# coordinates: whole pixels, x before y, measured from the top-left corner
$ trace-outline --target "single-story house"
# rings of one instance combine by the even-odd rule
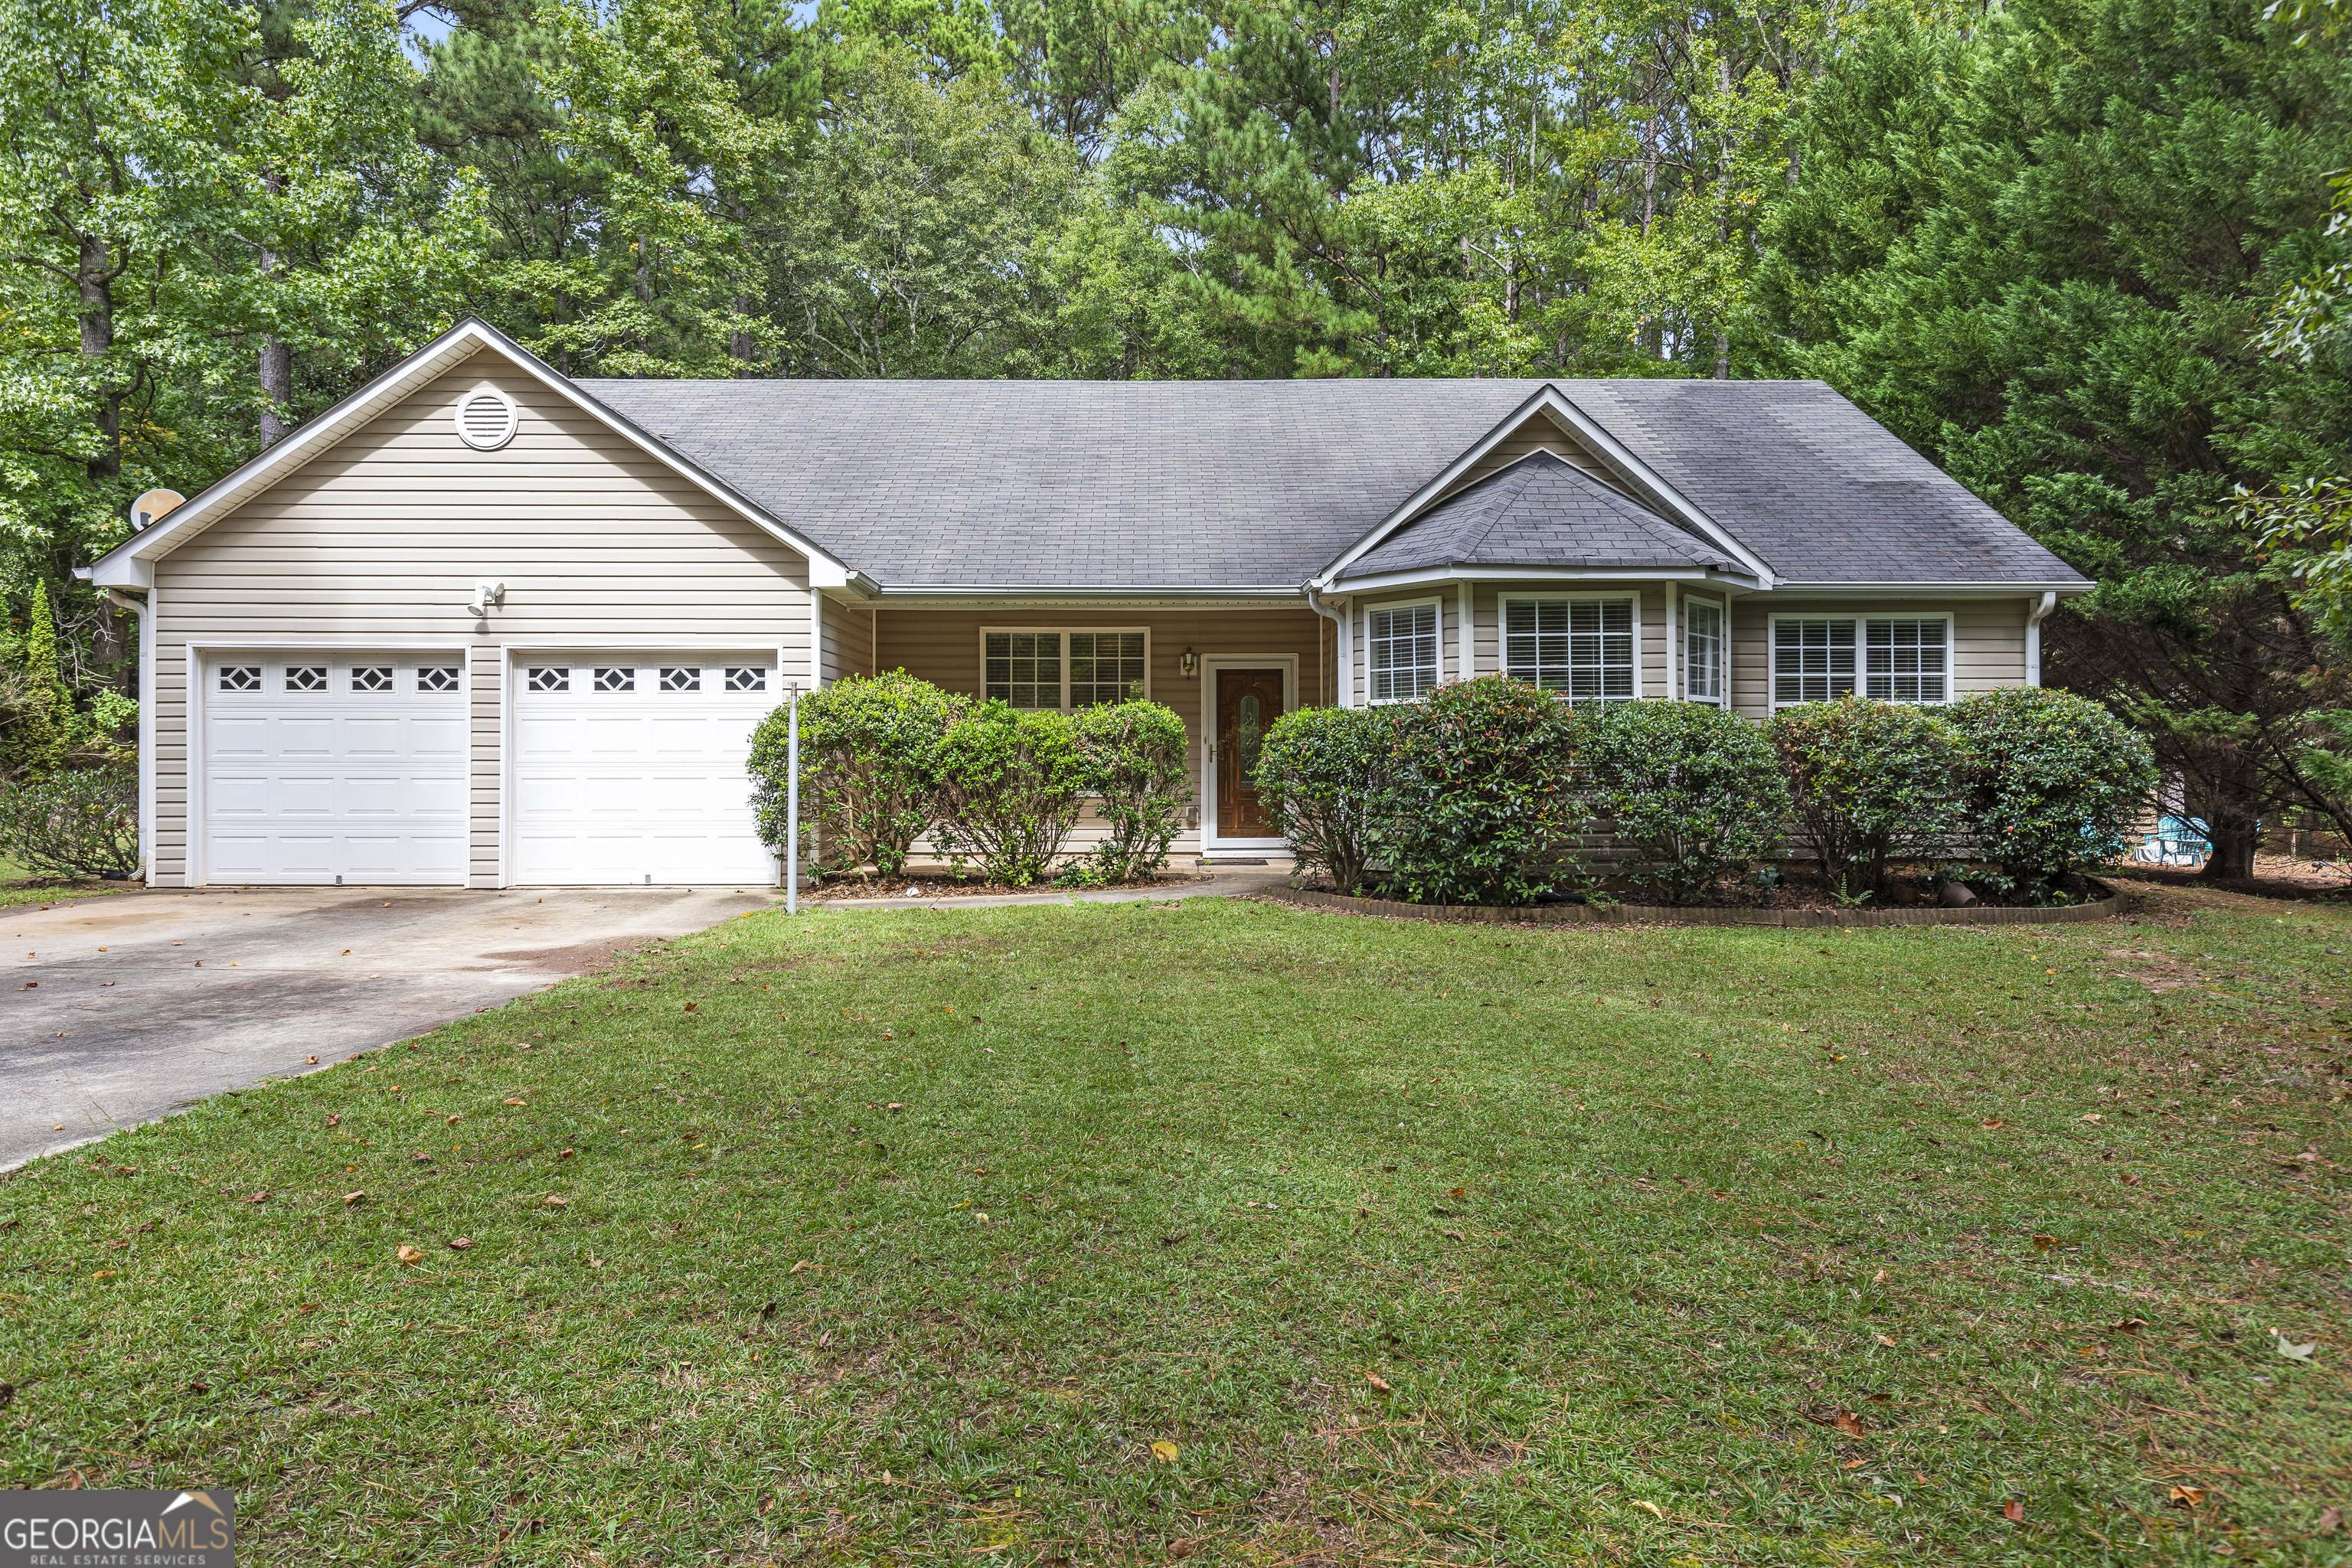
[[[1140,690],[1184,715],[1195,757],[1199,811],[1179,851],[1247,855],[1277,847],[1242,766],[1255,733],[1297,705],[1408,701],[1442,682],[1499,670],[1591,701],[1650,697],[1724,704],[1748,717],[1849,690],[1924,704],[2039,678],[2038,626],[2058,598],[2090,584],[1824,384],[1810,382],[1501,379],[1141,383],[569,380],[489,327],[468,320],[141,531],[86,570],[141,618],[142,808],[152,885],[772,883],[780,868],[753,833],[742,763],[749,734],[790,689],[902,668],[947,688],[1033,707],[1070,708]]]

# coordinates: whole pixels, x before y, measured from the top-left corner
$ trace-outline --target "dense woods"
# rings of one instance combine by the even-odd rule
[[[2352,85],[2333,12],[2314,4],[2272,17],[2249,0],[2023,0],[1996,7],[1863,0],[1759,0],[1719,9],[1665,0],[1224,0],[1181,9],[1153,0],[460,0],[394,9],[378,0],[0,0],[0,567],[14,624],[0,665],[22,670],[37,585],[55,607],[58,681],[0,681],[12,716],[125,686],[123,628],[68,574],[122,534],[127,500],[151,484],[197,489],[469,310],[574,374],[642,376],[1286,377],[1306,375],[1822,376],[2101,584],[2051,623],[2049,679],[2106,700],[2143,729],[2239,865],[2258,819],[2305,808],[2352,829],[2342,764],[2346,673],[2325,591],[2343,548],[2352,416],[2339,315],[2348,241],[2331,184],[2352,144]]]

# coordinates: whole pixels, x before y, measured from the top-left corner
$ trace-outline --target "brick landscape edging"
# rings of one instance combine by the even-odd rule
[[[1516,908],[1447,905],[1427,906],[1290,888],[1286,880],[1273,880],[1264,885],[1260,896],[1289,904],[1377,917],[1457,922],[1532,924],[1635,923],[1776,927],[1795,929],[1918,925],[2073,923],[2111,918],[2121,912],[2123,896],[2109,888],[2107,897],[2090,903],[2071,906],[1935,908],[1841,911],[1724,908],[1677,908],[1618,904],[1601,910],[1586,905],[1552,905]]]

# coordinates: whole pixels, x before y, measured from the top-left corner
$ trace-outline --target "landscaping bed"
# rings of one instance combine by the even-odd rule
[[[37,1163],[0,1187],[0,1479],[12,1486],[234,1487],[243,1562],[522,1564],[1638,1563],[2326,1563],[2342,1552],[2346,1226],[2347,911],[2145,888],[2122,922],[2025,928],[1585,930],[1343,921],[1243,900],[749,916],[403,1045]]]
[[[2115,891],[2092,884],[2083,902],[2067,905],[2000,905],[1986,902],[1952,909],[1927,903],[1900,908],[1856,908],[1822,902],[1650,905],[1580,896],[1526,906],[1437,905],[1340,895],[1326,881],[1320,886],[1269,881],[1262,892],[1277,901],[1393,919],[1548,925],[1616,924],[1758,925],[1798,928],[1915,925],[2054,924],[2110,918],[2122,907]]]
[[[960,878],[946,872],[908,871],[891,876],[833,875],[814,885],[804,883],[800,895],[804,902],[815,903],[881,898],[948,900],[971,897],[1046,894],[1075,890],[1104,890],[1177,886],[1205,879],[1197,874],[1171,871],[1117,881],[1091,882],[1069,889],[1051,879],[1018,885],[973,878]]]

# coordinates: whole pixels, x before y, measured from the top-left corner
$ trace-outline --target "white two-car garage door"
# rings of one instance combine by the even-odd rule
[[[779,866],[756,835],[745,763],[752,732],[778,701],[773,656],[751,653],[518,653],[512,657],[511,881],[525,885],[644,883],[772,884]]]
[[[273,654],[219,657],[204,666],[202,805],[205,879],[214,882],[300,884],[463,884],[467,871],[467,729],[463,660],[453,655]]]

